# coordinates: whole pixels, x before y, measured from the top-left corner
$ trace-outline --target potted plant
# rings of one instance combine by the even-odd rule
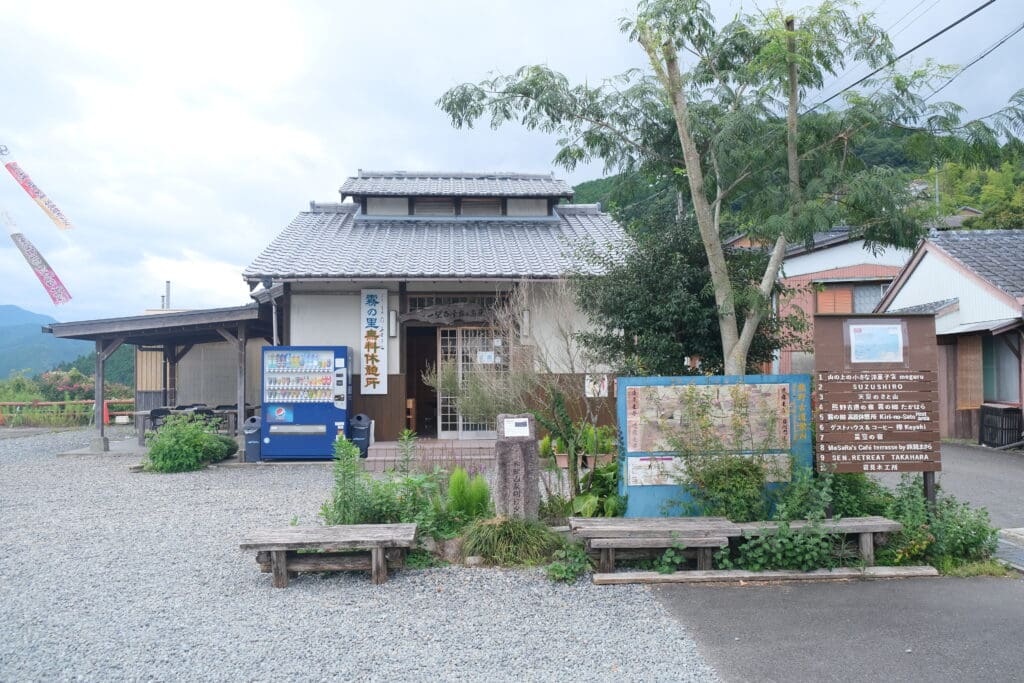
[[[578,452],[584,454],[586,467],[591,469],[595,467],[615,460],[618,452],[617,437],[615,428],[609,425],[597,427],[587,421],[579,424],[579,437]],[[540,451],[542,457],[549,457],[554,456],[557,466],[564,469],[568,467],[568,460],[567,449],[560,438],[552,440],[549,436],[541,440]]]

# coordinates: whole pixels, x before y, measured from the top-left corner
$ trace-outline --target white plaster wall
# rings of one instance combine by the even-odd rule
[[[508,216],[548,216],[548,199],[515,198],[507,198],[506,210]]]
[[[380,215],[387,216],[408,215],[409,209],[408,198],[404,197],[395,198],[393,197],[386,197],[374,198],[367,198],[367,215]]]
[[[177,404],[205,403],[209,406],[224,404],[237,404],[237,352],[235,346],[226,342],[195,345],[178,363]],[[246,352],[246,402],[257,405],[261,399],[261,349],[267,342],[262,339],[248,340]]]
[[[360,292],[326,294],[293,294],[291,298],[291,320],[290,339],[293,346],[339,345],[352,347],[357,358],[361,341],[360,312]],[[399,374],[401,356],[400,337],[391,337],[389,330],[388,345],[388,374]],[[399,302],[397,293],[388,293],[388,310],[398,310]],[[354,371],[358,372],[359,364],[354,356]]]
[[[911,275],[889,305],[888,311],[915,305],[953,298],[959,298],[959,311],[936,318],[936,331],[940,335],[958,325],[1016,317],[1020,315],[1020,306],[1014,307],[1000,299],[992,291],[973,277],[967,276],[942,257],[926,252]]]
[[[530,312],[530,335],[522,341],[536,347],[538,355],[552,372],[563,373],[611,372],[607,366],[596,365],[588,361],[579,345],[575,342],[567,343],[573,334],[586,330],[590,327],[588,319],[575,305],[569,294],[568,299],[558,283],[533,283],[528,286],[527,305]]]
[[[785,259],[783,269],[783,277],[793,277],[821,271],[864,264],[902,267],[910,259],[911,250],[888,247],[876,254],[864,248],[864,241],[861,240]]]

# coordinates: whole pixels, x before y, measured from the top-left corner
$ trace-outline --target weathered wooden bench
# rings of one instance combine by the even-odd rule
[[[403,568],[406,550],[415,545],[416,524],[375,524],[371,525],[347,525],[316,527],[286,527],[253,531],[245,537],[240,545],[241,550],[257,550],[256,559],[262,571],[272,573],[272,585],[278,588],[287,587],[290,576],[297,572],[369,570],[374,584],[386,583],[388,568]]]
[[[677,545],[696,550],[697,569],[711,569],[714,550],[728,546],[730,539],[774,533],[778,528],[778,522],[756,522],[737,524],[721,517],[667,517],[663,518],[569,518],[569,526],[573,535],[584,540],[587,551],[599,551],[599,572],[606,573],[614,571],[616,550],[669,548]],[[896,532],[902,529],[901,523],[882,517],[861,517],[822,520],[821,526],[828,533],[858,535],[860,556],[866,566],[873,566],[876,536]],[[811,523],[803,520],[790,522],[791,529],[799,529]]]
[[[724,518],[702,517],[667,517],[663,518],[569,518],[569,526],[573,535],[584,540],[586,550],[599,552],[598,570],[603,573],[614,571],[617,550],[638,549],[666,549],[677,545],[696,550],[697,569],[711,569],[714,550],[727,546],[729,532],[735,532],[735,524]]]

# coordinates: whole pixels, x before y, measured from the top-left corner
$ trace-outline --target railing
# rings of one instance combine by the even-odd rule
[[[95,402],[91,400],[78,400],[74,401],[40,401],[18,402],[0,402],[0,426],[15,427],[21,426],[32,427],[83,426],[95,424]],[[104,401],[103,412],[104,424],[109,424],[112,416],[126,415],[134,416],[134,399],[109,399]]]

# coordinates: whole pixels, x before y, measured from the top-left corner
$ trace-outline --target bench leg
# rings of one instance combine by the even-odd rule
[[[272,585],[276,588],[286,588],[289,582],[289,573],[287,569],[287,551],[282,550],[280,551],[271,551]]]
[[[599,572],[604,573],[610,573],[614,571],[615,559],[615,548],[600,548],[599,568]]]
[[[873,566],[875,562],[874,553],[874,536],[872,532],[859,533],[859,550],[861,558],[866,566]]]
[[[713,548],[697,548],[697,570],[711,570],[713,562]]]
[[[387,582],[387,566],[385,554],[385,549],[381,547],[373,547],[371,551],[371,568],[372,582],[379,585]]]

